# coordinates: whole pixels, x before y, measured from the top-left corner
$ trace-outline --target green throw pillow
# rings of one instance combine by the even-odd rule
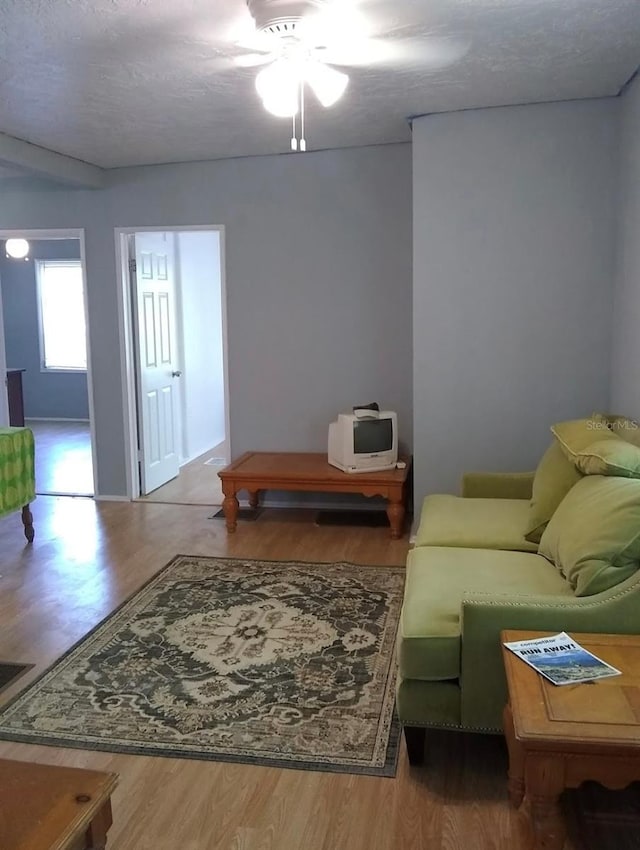
[[[532,498],[530,503],[529,514],[525,539],[533,543],[539,543],[545,528],[560,503],[572,487],[582,476],[575,466],[566,458],[558,442],[554,439],[540,461],[535,473],[532,489]]]
[[[580,452],[595,441],[606,440],[615,440],[616,438],[609,428],[609,424],[604,416],[596,414],[587,419],[574,420],[558,423],[552,426],[551,430],[568,460],[577,466],[577,458]]]
[[[609,428],[615,435],[624,440],[629,442],[640,448],[640,423],[634,420],[624,416],[619,416],[609,415],[607,417],[609,424]]]
[[[587,596],[607,590],[628,578],[640,567],[640,480],[593,475],[585,477],[573,486],[552,517],[540,541],[539,554],[552,561],[573,587],[576,596]]]
[[[598,439],[576,454],[575,462],[579,470],[586,475],[605,475],[632,478],[640,478],[640,447],[614,435],[612,439]]]

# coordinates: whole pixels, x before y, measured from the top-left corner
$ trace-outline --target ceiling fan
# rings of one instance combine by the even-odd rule
[[[468,50],[468,44],[457,39],[428,36],[395,39],[393,33],[387,33],[388,38],[375,38],[368,35],[366,20],[353,4],[331,0],[245,0],[256,28],[236,43],[239,48],[248,51],[236,55],[232,61],[239,67],[263,67],[256,77],[256,88],[265,108],[275,116],[293,118],[292,150],[305,150],[304,129],[305,87],[309,88],[323,107],[330,107],[343,96],[349,81],[347,74],[333,66],[365,66],[388,62],[398,63],[415,62],[429,69],[444,67],[456,61]],[[301,137],[296,139],[296,117],[300,113]]]

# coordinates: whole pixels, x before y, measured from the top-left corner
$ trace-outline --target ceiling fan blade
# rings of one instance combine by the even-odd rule
[[[267,64],[276,58],[274,54],[270,53],[266,54],[251,53],[249,54],[242,54],[238,55],[233,58],[233,64],[238,67],[245,68],[249,68],[258,67]]]
[[[386,39],[367,39],[349,44],[331,46],[319,52],[319,58],[330,64],[356,66],[395,65],[399,66],[414,65],[434,70],[451,65],[463,58],[470,48],[472,42],[456,38],[424,37],[425,38]]]
[[[371,34],[367,19],[361,14],[353,2],[342,0],[331,2],[326,0],[316,13],[305,16],[297,23],[297,31],[303,40],[310,44],[319,45],[334,45],[339,38],[341,44],[351,43],[356,40],[361,40]]]
[[[246,50],[272,53],[276,49],[279,43],[278,39],[270,33],[265,31],[252,30],[241,33],[237,38],[233,39],[237,46]]]
[[[415,64],[427,69],[438,69],[450,66],[461,60],[469,51],[471,47],[471,40],[459,38],[437,37],[433,36],[425,39],[416,38],[400,40],[398,44],[399,51],[398,62],[404,64]]]
[[[364,66],[377,64],[392,60],[394,48],[392,44],[381,39],[362,39],[358,40],[335,42],[324,48],[317,48],[316,53],[321,60],[330,64],[356,66]]]

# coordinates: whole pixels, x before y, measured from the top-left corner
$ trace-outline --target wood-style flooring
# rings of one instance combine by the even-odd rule
[[[217,474],[220,469],[224,467],[226,463],[213,464],[206,462],[226,457],[226,444],[222,444],[180,467],[178,476],[157,489],[141,498],[146,501],[175,504],[221,506],[223,499],[221,481]]]
[[[65,420],[37,420],[27,419],[25,423],[34,433],[35,445],[35,466],[36,490],[37,494],[93,495],[94,490],[90,427],[89,422]]]
[[[37,746],[0,741],[0,757],[112,771],[119,773],[121,781],[113,796],[114,821],[107,850],[414,850],[530,850],[526,819],[511,809],[507,800],[505,751],[501,738],[443,733],[430,735],[425,767],[409,768],[403,747],[395,779],[288,770],[224,763],[157,758]],[[390,540],[387,529],[316,527],[304,511],[265,511],[255,522],[240,522],[237,533],[228,537],[223,522],[207,519],[209,508],[148,503],[97,503],[89,499],[41,497],[33,505],[36,534],[34,546],[25,546],[19,514],[0,519],[0,658],[37,665],[0,696],[0,705],[17,693],[178,553],[317,561],[336,561],[396,565],[404,563],[409,542]]]
[[[36,447],[36,492],[40,495],[60,495],[93,496],[93,471],[90,427],[88,422],[52,420],[27,420],[25,424],[33,431]],[[221,506],[223,499],[221,483],[217,473],[225,464],[211,464],[206,461],[226,456],[227,446],[223,443],[181,467],[177,477],[151,493],[141,498],[146,501],[173,504]]]

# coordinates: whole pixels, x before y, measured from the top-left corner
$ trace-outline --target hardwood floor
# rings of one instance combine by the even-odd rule
[[[298,771],[211,762],[156,758],[36,746],[0,741],[0,757],[118,772],[121,781],[113,796],[114,823],[109,835],[108,850],[398,850],[529,850],[526,820],[508,806],[505,749],[501,738],[436,732],[428,738],[428,755],[424,768],[409,768],[403,746],[396,779]],[[222,522],[207,519],[209,508],[148,503],[97,503],[89,499],[41,497],[33,505],[36,533],[34,546],[25,546],[19,514],[0,519],[0,658],[37,665],[0,696],[0,705],[18,692],[177,553],[364,563],[397,565],[405,562],[408,540],[389,540],[388,529],[316,527],[304,511],[266,511],[254,522],[240,522],[237,533],[228,537]]]
[[[36,490],[37,494],[59,494],[92,496],[94,491],[90,427],[89,422],[80,421],[36,420],[27,419],[25,425],[33,430],[35,442],[35,458]]]
[[[225,443],[194,459],[180,468],[179,475],[174,479],[141,498],[142,500],[163,503],[195,505],[221,506],[223,499],[221,481],[217,475],[218,471],[226,465],[226,461],[218,464],[207,462],[227,456]]]

